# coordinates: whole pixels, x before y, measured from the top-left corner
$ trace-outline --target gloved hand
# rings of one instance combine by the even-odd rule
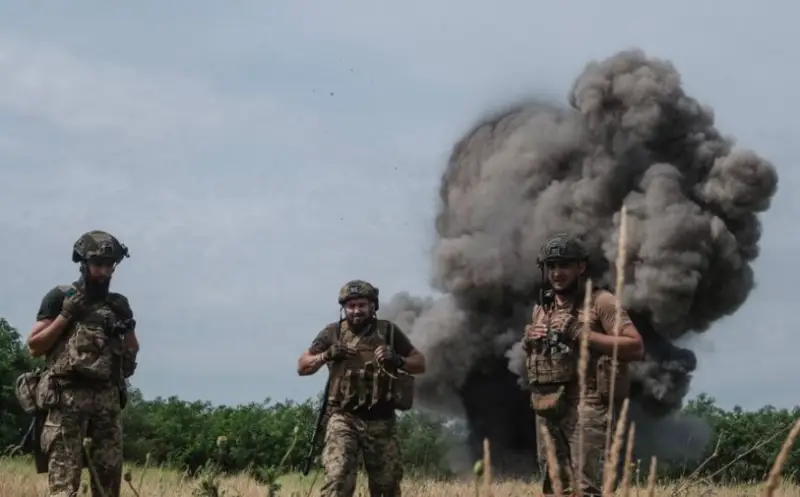
[[[72,320],[79,319],[86,309],[86,298],[84,293],[80,291],[76,291],[65,298],[62,303],[62,308],[60,314],[63,317],[68,320]]]
[[[335,342],[323,353],[323,357],[326,362],[334,362],[342,360],[355,355],[355,350],[345,346],[342,342]]]
[[[107,298],[107,302],[111,307],[118,319],[113,323],[113,333],[117,335],[123,335],[130,331],[135,331],[136,325],[136,321],[133,316],[133,312],[130,306],[128,299],[123,295],[115,293],[110,293]]]
[[[115,321],[113,324],[113,333],[121,336],[128,332],[135,331],[136,323],[135,318],[127,318],[129,319]]]
[[[376,349],[375,354],[377,360],[382,363],[390,365],[398,369],[402,367],[405,363],[405,358],[398,354],[392,349],[385,346],[381,346]]]

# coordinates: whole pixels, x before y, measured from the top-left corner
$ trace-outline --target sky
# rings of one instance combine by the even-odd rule
[[[384,299],[400,291],[427,296],[439,180],[452,144],[484,112],[525,94],[549,95],[564,101],[571,85],[586,63],[634,46],[675,63],[688,93],[714,109],[718,128],[776,164],[780,186],[769,211],[764,214],[760,256],[755,265],[758,286],[743,307],[688,344],[699,356],[690,397],[706,391],[723,406],[800,405],[795,382],[800,369],[795,357],[800,347],[791,288],[800,275],[792,256],[798,243],[800,129],[797,10],[790,2],[727,1],[725,8],[685,1],[644,4],[632,1],[576,2],[411,0],[397,4],[353,0],[346,2],[182,1],[117,4],[89,0],[78,3],[52,3],[46,9],[29,2],[4,2],[0,8],[0,228],[4,241],[1,251],[0,315],[27,335],[42,296],[55,285],[74,281],[78,267],[70,259],[72,244],[85,230],[107,229],[129,247],[131,256],[118,267],[111,288],[127,295],[136,314],[141,351],[134,383],[149,398],[174,395],[221,404],[307,399],[321,390],[325,376],[297,377],[296,359],[325,324],[338,318],[337,291],[349,278],[366,278],[379,286]]]

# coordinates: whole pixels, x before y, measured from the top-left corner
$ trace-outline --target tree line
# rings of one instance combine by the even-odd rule
[[[212,460],[221,470],[230,472],[280,469],[289,472],[301,467],[308,448],[319,399],[309,399],[303,402],[274,402],[269,399],[262,402],[236,406],[217,406],[205,401],[187,401],[175,397],[146,400],[138,389],[132,388],[124,414],[124,456],[128,462],[166,465],[182,471],[195,472]],[[737,407],[729,411],[718,407],[712,397],[702,394],[682,408],[685,412],[708,420],[714,434],[704,457],[691,463],[680,461],[659,461],[659,478],[669,480],[692,474],[703,461],[697,476],[705,476],[724,483],[762,481],[768,472],[792,423],[800,416],[800,406],[790,410],[767,406],[755,411],[746,411]],[[409,473],[445,478],[452,475],[447,456],[466,436],[462,428],[427,413],[411,411],[400,416],[398,427],[406,468]],[[21,336],[5,319],[0,318],[0,446],[5,449],[19,443],[31,420],[20,408],[13,392],[17,375],[42,364],[29,356]],[[792,451],[782,473],[796,479],[800,469],[800,451]],[[642,472],[650,465],[642,461]]]

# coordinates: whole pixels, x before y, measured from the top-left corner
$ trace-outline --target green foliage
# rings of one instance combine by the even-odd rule
[[[299,403],[288,401],[275,403],[270,400],[238,406],[213,406],[210,402],[180,400],[175,397],[145,400],[140,391],[134,388],[129,393],[129,403],[124,413],[124,455],[126,460],[142,464],[169,465],[198,476],[198,492],[204,495],[215,495],[217,475],[244,470],[277,491],[276,477],[283,472],[300,469],[313,427],[317,399]],[[698,475],[727,483],[739,483],[764,480],[792,423],[800,416],[800,408],[779,409],[769,406],[750,412],[737,407],[730,411],[719,408],[712,397],[702,394],[686,404],[682,412],[707,419],[715,434],[703,460],[717,448],[717,455],[705,462]],[[398,429],[407,473],[447,476],[446,455],[463,433],[428,414],[412,411],[398,416]],[[3,448],[18,443],[31,419],[20,410],[13,391],[14,382],[19,374],[40,365],[41,361],[31,359],[17,331],[0,317],[0,442]],[[677,461],[659,461],[661,478],[678,478],[693,473],[699,464],[688,466]],[[785,476],[796,480],[800,464],[800,450],[791,453],[783,472]]]
[[[132,461],[143,461],[148,453],[155,464],[163,463],[184,469],[193,474],[202,469],[208,460],[215,460],[219,471],[226,472],[241,471],[250,468],[271,468],[300,469],[314,424],[315,404],[311,399],[303,403],[287,402],[273,403],[268,399],[261,403],[252,403],[235,407],[213,406],[209,403],[181,401],[175,397],[145,401],[135,389],[124,415],[125,431],[125,458]],[[403,445],[403,454],[407,467],[428,474],[446,475],[446,469],[442,462],[453,441],[440,422],[423,413],[411,412],[399,417],[398,428]],[[226,450],[220,454],[218,447],[218,437],[224,437]],[[290,451],[293,442],[298,447]]]
[[[737,405],[730,411],[726,411],[716,406],[714,398],[701,393],[697,398],[687,403],[683,413],[695,415],[708,421],[714,433],[714,437],[701,461],[706,461],[700,474],[720,483],[749,483],[763,481],[767,476],[789,431],[800,415],[800,406],[789,409],[778,409],[769,405],[755,411],[746,411]],[[800,450],[792,450],[783,470],[783,476],[797,481],[800,467]],[[665,476],[674,477],[694,471],[694,467],[676,469],[671,472],[667,471]],[[716,456],[712,455],[716,448]]]
[[[12,327],[4,318],[0,317],[0,448],[4,448],[19,441],[27,428],[28,422],[16,398],[14,391],[16,378],[22,373],[43,365],[41,360],[31,358],[17,330]]]

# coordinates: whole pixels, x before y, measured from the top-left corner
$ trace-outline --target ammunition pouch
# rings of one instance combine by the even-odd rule
[[[542,418],[552,421],[559,421],[566,413],[567,407],[566,390],[568,385],[576,380],[578,364],[578,351],[572,340],[563,341],[564,337],[560,334],[548,337],[544,340],[537,340],[532,346],[527,359],[528,376],[531,393],[531,405],[535,413]]]
[[[35,370],[35,371],[23,373],[17,379],[15,383],[15,394],[24,412],[32,414],[38,411],[46,411],[60,404],[61,396],[61,391],[59,382],[50,370]]]
[[[612,372],[614,368],[612,357],[608,355],[603,355],[597,359],[595,374],[598,394],[604,403],[608,403],[610,399],[612,379]],[[616,367],[616,373],[614,373],[614,402],[620,402],[630,395],[631,379],[628,362],[618,361]]]
[[[543,385],[533,386],[531,392],[531,404],[532,408],[536,414],[547,420],[556,421],[560,419],[565,415],[567,407],[567,402],[565,393],[566,387],[564,384],[558,385],[552,384],[550,385]]]
[[[338,328],[335,337],[356,350],[356,355],[334,363],[331,368],[331,376],[327,398],[331,408],[347,411],[353,411],[363,408],[370,409],[379,404],[389,403],[394,409],[402,411],[410,410],[413,406],[415,383],[414,376],[393,367],[386,368],[374,360],[374,350],[381,345],[387,345],[393,349],[394,345],[394,326],[391,322],[380,321],[376,334],[361,338],[355,335],[347,328]]]
[[[392,381],[390,394],[396,410],[405,411],[410,410],[413,404],[415,380],[414,376],[407,373],[397,368],[395,371],[396,378]],[[394,333],[395,331],[393,323],[387,323],[389,327],[389,339],[388,344],[390,349],[394,350]]]
[[[536,350],[528,356],[528,366],[529,384],[536,385],[563,384],[572,381],[576,377],[578,357],[573,347],[568,347],[562,348],[558,347],[546,347],[545,350]]]
[[[414,376],[398,369],[395,374],[396,378],[392,379],[391,390],[391,396],[395,410],[406,411],[411,409],[413,405],[414,391]]]
[[[37,403],[37,392],[38,386],[41,380],[42,370],[31,371],[24,373],[17,377],[15,384],[15,394],[21,407],[25,413],[32,414],[38,410]]]

